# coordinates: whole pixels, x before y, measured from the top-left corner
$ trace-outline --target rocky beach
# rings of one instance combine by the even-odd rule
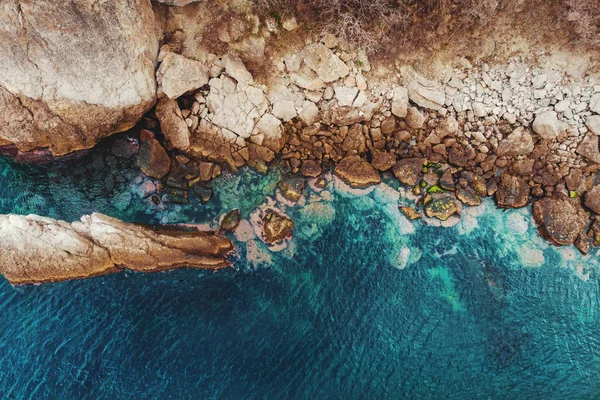
[[[214,39],[198,42],[197,32],[211,29],[206,2],[153,4],[142,0],[131,3],[118,1],[97,10],[83,2],[76,12],[42,2],[5,2],[5,34],[0,57],[8,67],[1,78],[3,122],[0,132],[1,153],[21,163],[50,163],[57,157],[79,157],[104,137],[125,130],[114,142],[111,156],[134,161],[144,175],[142,190],[153,206],[188,203],[191,192],[208,202],[211,196],[210,180],[248,165],[261,172],[277,167],[295,176],[293,201],[297,201],[308,178],[322,186],[322,174],[331,171],[352,188],[368,188],[390,174],[416,197],[413,204],[398,206],[409,219],[428,217],[445,221],[490,196],[501,209],[532,206],[541,235],[556,245],[575,245],[584,255],[600,243],[600,177],[600,84],[595,53],[550,46],[507,52],[501,39],[490,37],[478,44],[477,56],[429,57],[416,64],[400,56],[393,62],[374,55],[333,34],[310,32],[293,14],[280,18],[262,16],[257,8],[219,4],[232,15],[219,21]],[[87,33],[67,44],[61,39],[66,27]],[[21,248],[23,263],[36,256]],[[94,23],[88,26],[80,16],[92,14]],[[11,262],[19,265],[19,256],[11,255]]]

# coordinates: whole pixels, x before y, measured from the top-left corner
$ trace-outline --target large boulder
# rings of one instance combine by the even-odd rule
[[[592,210],[595,214],[600,214],[600,185],[595,186],[585,194],[585,206]]]
[[[539,226],[540,231],[554,243],[558,245],[568,245],[574,242],[588,222],[588,217],[578,202],[570,199],[563,195],[552,198],[544,198],[536,202],[533,206],[533,215],[536,222]]]
[[[382,182],[378,172],[369,162],[357,155],[349,155],[342,159],[338,164],[334,172],[336,176],[340,178],[352,187],[357,188],[363,188]]]
[[[119,0],[99,2],[95,1],[6,0],[0,3],[0,108],[0,145],[13,144],[22,152],[46,146],[55,156],[91,147],[102,137],[131,128],[154,103],[156,87],[154,76],[154,65],[158,49],[158,40],[154,15],[150,0]]]
[[[408,186],[414,186],[418,183],[419,177],[422,171],[425,159],[421,158],[408,158],[399,160],[395,165],[393,169],[393,173],[397,180],[401,183]]]
[[[13,284],[37,283],[90,277],[118,271],[124,268],[143,272],[158,271],[175,268],[187,267],[217,269],[227,266],[225,256],[232,248],[231,241],[213,234],[190,229],[151,229],[140,225],[125,223],[117,219],[100,214],[84,215],[80,221],[69,223],[35,215],[24,216],[16,215],[0,215],[0,272]]]

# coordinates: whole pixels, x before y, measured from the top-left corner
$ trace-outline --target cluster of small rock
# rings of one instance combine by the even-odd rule
[[[264,85],[257,83],[240,58],[232,53],[219,57],[211,54],[203,55],[202,61],[192,60],[175,53],[169,45],[162,46],[157,77],[160,98],[155,113],[168,148],[175,150],[180,186],[174,183],[172,170],[168,178],[182,203],[188,200],[183,190],[201,175],[206,182],[220,173],[219,164],[234,170],[247,164],[263,170],[276,158],[293,172],[308,177],[318,177],[324,169],[335,168],[335,174],[354,187],[363,187],[380,182],[380,172],[391,171],[402,184],[413,187],[413,192],[421,197],[418,203],[427,215],[445,219],[460,212],[461,204],[472,206],[480,203],[483,196],[494,196],[499,207],[524,207],[533,198],[565,198],[580,210],[584,206],[595,213],[600,213],[600,200],[595,195],[600,179],[595,176],[600,168],[598,141],[600,131],[600,83],[586,75],[586,60],[564,66],[552,56],[532,69],[530,60],[519,58],[498,66],[482,65],[474,68],[466,59],[457,69],[449,69],[441,80],[430,80],[409,66],[399,67],[399,73],[386,80],[367,80],[372,67],[364,53],[350,50],[330,34],[298,51],[273,62],[280,73]],[[600,230],[583,231],[584,227],[569,242],[593,243]],[[411,218],[420,216],[416,209],[405,210]],[[154,176],[160,178],[170,172],[165,170]],[[582,251],[587,252],[586,245],[578,245]],[[565,244],[562,239],[553,242]]]

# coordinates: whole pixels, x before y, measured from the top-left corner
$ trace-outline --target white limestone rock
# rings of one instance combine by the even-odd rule
[[[408,95],[411,101],[422,107],[434,110],[439,110],[445,103],[445,92],[443,86],[439,83],[425,78],[416,72],[413,68],[405,66],[401,68],[401,74],[405,81],[408,91]]]
[[[209,79],[209,69],[202,63],[198,61],[192,60],[181,55],[170,52],[164,56],[163,60],[158,69],[156,74],[159,96],[164,94],[170,99],[176,99],[185,93],[189,91],[195,90],[207,84]]]
[[[359,92],[359,88],[353,87],[339,86],[334,88],[335,97],[338,102],[339,106],[347,106],[352,105]]]
[[[600,135],[600,115],[594,115],[587,118],[586,125],[590,131],[596,135]]]
[[[328,83],[333,82],[348,75],[350,71],[349,67],[327,47],[322,44],[311,44],[304,49],[304,61],[312,70],[316,72],[318,76],[323,82]]]
[[[558,120],[556,111],[546,111],[538,115],[537,115],[533,123],[533,130],[544,139],[553,139],[557,137],[561,132],[565,131],[567,127],[566,124]]]

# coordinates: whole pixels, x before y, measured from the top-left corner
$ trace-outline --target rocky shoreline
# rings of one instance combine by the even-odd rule
[[[148,178],[140,190],[152,205],[187,204],[191,191],[206,203],[212,196],[210,181],[224,172],[250,166],[264,173],[273,165],[296,175],[280,183],[280,191],[287,201],[297,202],[309,178],[314,186],[325,186],[324,174],[331,171],[352,188],[361,189],[380,183],[382,174],[391,174],[417,198],[414,206],[398,205],[408,219],[459,217],[462,209],[479,205],[483,197],[493,197],[499,208],[521,208],[533,203],[533,215],[542,235],[556,245],[575,245],[584,255],[600,243],[600,84],[597,64],[591,55],[550,48],[530,55],[523,50],[495,62],[493,49],[476,58],[455,58],[425,66],[399,59],[394,63],[374,59],[331,34],[315,34],[303,28],[293,16],[277,19],[250,13],[234,15],[228,23],[219,25],[212,46],[199,46],[196,31],[210,30],[210,21],[202,18],[206,5],[168,2],[164,6],[140,0],[132,7],[99,10],[48,8],[48,4],[7,3],[7,27],[14,31],[11,40],[0,46],[0,58],[15,68],[0,77],[0,103],[6,111],[0,131],[0,152],[20,162],[50,162],[55,157],[91,147],[106,135],[130,129],[124,136],[115,139],[111,157],[133,160]],[[157,270],[185,265],[213,268],[223,267],[223,255],[232,245],[219,242],[214,253],[180,248],[172,260],[170,244],[151,259],[156,261],[138,266],[136,257],[116,260],[105,254],[99,262],[86,266],[76,261],[71,277],[82,277],[113,271],[122,267]],[[32,216],[21,217],[1,216],[0,232],[12,232],[16,220],[36,230],[46,225],[86,243],[88,250],[106,247],[90,238],[90,229],[104,217],[91,216],[74,225]],[[266,208],[252,223],[268,234],[262,239],[276,247],[290,237],[294,223],[282,213]],[[70,21],[72,31],[84,31],[99,41],[122,42],[117,53],[102,44],[93,51],[83,43],[71,48],[64,47],[60,21]],[[32,268],[32,255],[5,234],[1,262]],[[66,279],[67,275],[13,275],[6,269],[8,279],[16,283]],[[132,234],[132,243],[163,242],[165,233]],[[100,70],[78,69],[82,59],[104,65]],[[97,23],[89,28],[80,15],[92,13]],[[223,231],[235,230],[235,215],[231,215]],[[139,231],[119,221],[104,224]],[[222,240],[196,233],[200,241]],[[82,94],[73,87],[94,88]]]

